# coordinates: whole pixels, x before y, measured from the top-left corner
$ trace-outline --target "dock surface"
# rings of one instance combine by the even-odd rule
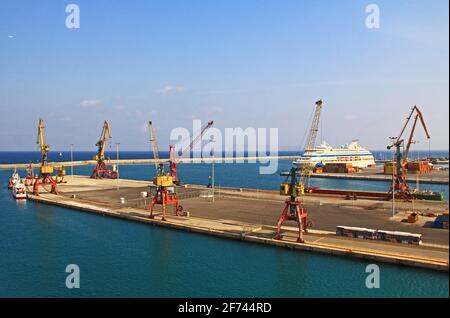
[[[283,202],[284,198],[269,191],[254,193],[250,191],[240,191],[223,189],[216,196],[213,203],[205,188],[194,186],[180,187],[180,195],[184,209],[190,212],[190,217],[181,217],[169,216],[167,222],[162,222],[159,212],[153,220],[149,218],[148,206],[149,200],[142,198],[141,192],[148,190],[148,182],[129,180],[95,180],[84,177],[67,177],[68,183],[59,185],[59,195],[43,193],[39,196],[30,196],[30,199],[47,204],[54,204],[68,208],[162,226],[242,240],[316,252],[356,257],[368,260],[387,262],[448,271],[448,230],[433,229],[422,225],[401,223],[402,213],[400,209],[397,218],[389,217],[385,208],[376,201],[362,200],[351,202],[336,198],[319,198],[312,196],[305,197],[305,203],[309,210],[315,229],[305,235],[306,244],[295,243],[296,233],[293,223],[283,228],[283,240],[274,240],[276,222],[284,206]],[[423,231],[425,246],[418,246],[340,237],[333,235],[336,225],[348,225],[368,227],[391,230],[400,230],[415,233]],[[445,208],[445,204],[433,203],[431,208],[437,211]],[[125,203],[120,203],[120,198],[125,198]]]

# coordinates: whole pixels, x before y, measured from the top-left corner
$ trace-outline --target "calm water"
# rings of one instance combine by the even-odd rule
[[[365,268],[368,263],[363,261],[288,250],[160,228],[29,202],[16,203],[6,187],[0,187],[0,296],[65,297],[135,296],[164,297],[204,297],[208,296],[225,297],[245,296],[252,297],[347,297],[352,296],[375,297],[448,297],[448,274],[438,272],[381,264],[381,289],[371,290],[365,288]],[[258,177],[258,166],[252,164],[218,165],[216,169],[217,183],[227,186],[249,186],[263,189],[277,187],[281,177],[274,175]],[[186,165],[180,168],[181,177],[186,182],[206,184],[211,165]],[[66,264],[78,264],[81,270],[81,290],[70,290],[65,288]],[[121,172],[123,178],[150,179],[153,173],[153,166],[122,166]],[[0,183],[5,186],[11,171],[0,171]],[[76,168],[75,173],[89,173],[89,167]],[[290,166],[288,161],[281,163],[280,171]],[[318,178],[316,182],[330,182]]]

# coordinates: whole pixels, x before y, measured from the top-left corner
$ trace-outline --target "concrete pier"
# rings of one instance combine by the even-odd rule
[[[204,187],[190,186],[179,188],[182,204],[189,213],[190,217],[177,217],[169,215],[167,222],[163,222],[158,212],[154,220],[148,217],[148,200],[141,197],[140,193],[148,189],[148,182],[129,180],[119,180],[120,189],[117,189],[117,180],[95,180],[84,177],[67,177],[68,184],[59,184],[59,195],[43,193],[39,196],[30,195],[30,199],[41,203],[57,205],[77,210],[161,226],[240,240],[314,252],[353,257],[374,261],[385,262],[448,271],[448,230],[433,229],[419,224],[405,224],[402,220],[405,214],[400,210],[395,218],[388,216],[382,206],[374,206],[380,202],[361,200],[350,202],[335,198],[304,197],[315,225],[314,229],[305,235],[306,244],[295,243],[296,230],[288,224],[283,230],[283,241],[273,239],[276,231],[275,224],[283,208],[284,197],[277,196],[275,192],[265,191],[251,194],[251,191],[237,191],[233,189],[216,189],[218,193],[213,203],[211,197],[206,196]],[[415,233],[423,231],[425,246],[417,246],[339,237],[335,236],[333,232],[336,225],[368,226],[377,224],[380,229],[396,229]],[[432,210],[439,211],[445,209],[445,204],[433,203]],[[124,204],[120,202],[120,198],[125,198]]]
[[[343,173],[315,173],[310,177],[317,178],[322,178],[341,179],[354,180],[377,181],[392,181],[392,175],[385,175],[382,166],[378,166],[374,167],[370,167],[356,173],[347,174]],[[421,175],[411,174],[407,174],[407,180],[410,182],[417,182],[417,178],[420,183],[436,184],[449,185],[449,170],[433,170],[426,174]]]

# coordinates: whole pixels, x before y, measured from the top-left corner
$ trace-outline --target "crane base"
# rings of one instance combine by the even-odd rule
[[[43,174],[44,175],[40,175],[34,180],[33,189],[33,194],[37,196],[39,195],[39,188],[42,187],[50,186],[51,188],[51,193],[53,194],[57,194],[57,184],[56,182],[51,175]]]
[[[169,193],[168,189],[164,188],[165,187],[160,187],[155,194],[151,202],[149,207],[150,211],[149,219],[154,219],[153,211],[155,205],[162,205],[162,221],[167,221],[166,216],[166,205],[175,205],[175,215],[179,217],[179,213],[183,211],[183,207],[181,206],[177,195]]]
[[[108,166],[105,161],[97,163],[97,164],[92,173],[91,178],[96,179],[104,179],[102,178],[111,179],[117,179],[118,175],[116,171],[113,171],[109,170]]]
[[[278,222],[277,227],[277,233],[274,238],[274,239],[278,240],[282,240],[283,237],[281,233],[281,228],[282,224],[286,221],[296,221],[299,229],[297,241],[299,243],[304,243],[303,235],[304,231],[306,233],[308,228],[312,225],[308,218],[308,214],[307,209],[303,206],[303,202],[295,200],[295,201],[288,199],[285,204],[285,208],[282,213]]]

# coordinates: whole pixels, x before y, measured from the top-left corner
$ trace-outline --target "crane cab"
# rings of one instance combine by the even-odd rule
[[[162,187],[169,187],[173,186],[173,177],[169,175],[164,175],[162,176],[156,176],[153,181],[154,185]]]
[[[45,175],[49,174],[53,174],[54,170],[54,167],[50,165],[44,165],[40,167],[40,174]]]

